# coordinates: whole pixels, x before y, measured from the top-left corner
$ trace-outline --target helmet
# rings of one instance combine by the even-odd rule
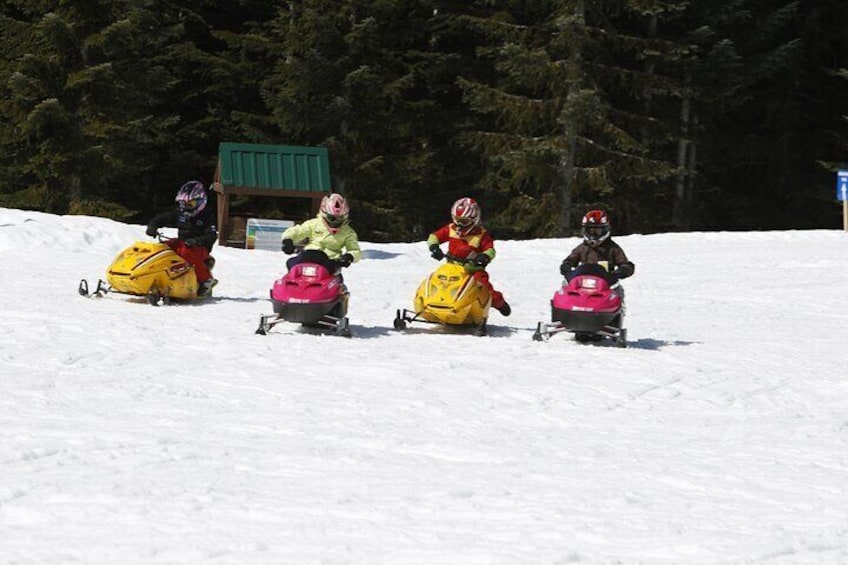
[[[462,235],[468,233],[480,224],[481,218],[480,208],[474,199],[467,197],[463,197],[455,202],[451,208],[451,212],[453,223],[458,233]]]
[[[611,230],[609,220],[607,214],[602,210],[591,210],[585,214],[582,220],[582,234],[586,243],[591,246],[598,246],[604,241],[609,238]]]
[[[320,216],[331,233],[335,233],[348,222],[349,214],[349,207],[345,199],[340,195],[335,193],[323,197],[320,206]]]
[[[200,213],[205,207],[207,203],[207,193],[203,184],[195,180],[185,182],[179,190],[175,200],[178,204],[181,212],[186,213],[189,217],[193,217]]]

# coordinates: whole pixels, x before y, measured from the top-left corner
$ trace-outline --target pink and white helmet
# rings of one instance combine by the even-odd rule
[[[346,201],[341,195],[335,193],[325,196],[322,200],[320,206],[320,216],[331,233],[336,233],[348,222],[349,216],[349,207]]]
[[[480,224],[481,218],[480,208],[475,200],[469,197],[463,197],[455,202],[451,209],[451,214],[456,231],[461,235],[468,233]]]
[[[185,183],[181,186],[175,199],[179,206],[180,210],[190,217],[196,216],[205,208],[208,199],[207,192],[203,184],[197,180],[193,180]]]

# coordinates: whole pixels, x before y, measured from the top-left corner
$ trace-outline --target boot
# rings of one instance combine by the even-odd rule
[[[508,317],[511,313],[511,308],[509,304],[505,301],[499,306],[495,308],[505,317]]]
[[[202,297],[211,296],[211,292],[213,287],[218,283],[218,279],[210,278],[200,284],[198,289],[197,296]]]

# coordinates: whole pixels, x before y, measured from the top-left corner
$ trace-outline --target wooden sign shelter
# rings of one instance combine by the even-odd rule
[[[224,245],[225,239],[230,227],[230,194],[304,198],[312,199],[312,213],[317,213],[322,198],[331,192],[328,150],[323,147],[308,147],[283,145],[253,144],[223,142],[219,144],[218,160],[213,188],[218,193],[217,204],[217,219],[220,245]]]

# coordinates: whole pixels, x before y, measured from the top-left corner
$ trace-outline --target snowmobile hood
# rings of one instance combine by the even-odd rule
[[[414,301],[414,308],[425,320],[446,324],[480,324],[487,316],[491,301],[491,295],[487,288],[480,284],[462,265],[448,262],[442,265],[422,282],[417,291]]]
[[[342,292],[342,285],[338,277],[330,273],[324,266],[313,263],[302,263],[295,266],[287,273],[275,282],[271,291],[271,298],[276,302],[304,304],[334,302]]]
[[[603,277],[592,275],[578,275],[556,292],[552,300],[552,305],[555,310],[607,313],[620,311],[622,305],[620,295]]]
[[[194,268],[184,259],[178,255],[166,243],[138,241],[119,253],[107,270],[106,278],[112,290],[123,293],[144,296],[153,291],[177,299],[192,299],[197,297],[197,282]]]

